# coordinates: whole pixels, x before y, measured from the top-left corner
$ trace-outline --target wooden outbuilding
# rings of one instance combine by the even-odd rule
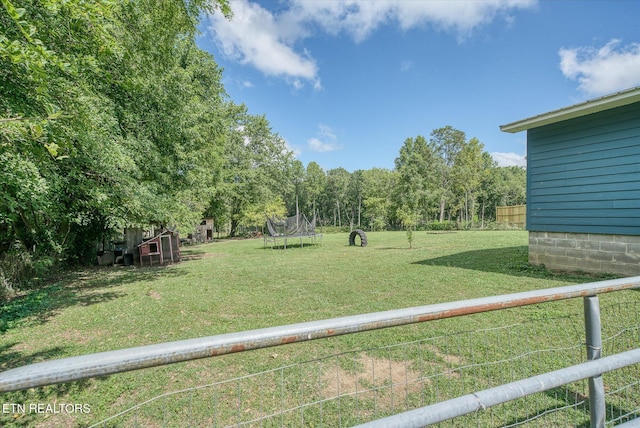
[[[527,131],[527,187],[526,226],[529,233],[529,263],[559,270],[615,273],[624,276],[640,276],[640,87],[636,87],[502,126],[501,131],[513,133]]]
[[[172,263],[179,262],[181,257],[179,243],[179,236],[178,232],[167,229],[165,229],[153,237],[139,244],[138,247],[141,267],[147,264],[151,266],[155,264],[160,265],[167,263]]]
[[[204,218],[200,224],[196,228],[196,234],[195,238],[197,242],[203,243],[204,242],[208,242],[213,240],[214,228],[214,218]]]

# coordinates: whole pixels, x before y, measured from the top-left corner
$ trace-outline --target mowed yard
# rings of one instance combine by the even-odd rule
[[[4,370],[36,362],[97,352],[336,317],[595,281],[603,278],[577,274],[554,274],[527,264],[527,233],[523,231],[464,231],[452,233],[415,232],[411,250],[404,232],[368,232],[368,247],[349,247],[347,234],[324,235],[321,245],[265,250],[262,239],[227,240],[183,248],[184,262],[164,267],[91,268],[66,274],[50,285],[0,305],[0,370]],[[371,349],[433,337],[582,313],[581,299],[559,302],[308,342],[108,376],[101,378],[0,395],[1,403],[69,403],[89,405],[91,411],[69,414],[40,414],[0,413],[0,426],[87,426],[167,392],[221,381],[356,350]],[[189,413],[192,406],[217,407],[209,398],[194,400],[192,395],[159,407],[162,413]],[[220,402],[235,402],[238,396],[255,397],[255,402],[271,400],[265,391],[250,390],[251,382],[225,392]],[[632,291],[600,296],[602,306],[640,302],[640,293]],[[145,415],[137,422],[116,420],[104,426],[161,426],[167,415]],[[469,336],[467,347],[486,349],[486,354],[499,354],[502,348],[479,336]],[[430,349],[444,361],[454,364],[465,358],[458,349]],[[550,322],[545,329],[545,340],[561,337],[568,326]],[[302,425],[319,426],[318,414],[301,415]],[[191,421],[196,426],[217,424],[216,417]],[[237,413],[259,413],[254,405],[243,404]],[[328,388],[322,373],[315,381],[319,389]],[[356,423],[371,415],[363,412]],[[333,426],[327,418],[324,426]],[[280,386],[292,381],[283,379]]]

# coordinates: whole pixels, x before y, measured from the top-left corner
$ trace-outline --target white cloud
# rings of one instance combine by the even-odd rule
[[[512,26],[514,18],[508,14],[509,10],[530,8],[536,4],[536,0],[497,0],[479,1],[469,0],[455,1],[443,0],[406,2],[399,0],[396,2],[397,10],[396,15],[401,27],[407,29],[426,24],[430,24],[439,29],[456,33],[461,38],[468,36],[473,30],[492,21],[499,15],[503,15],[508,26]]]
[[[290,12],[300,22],[316,26],[331,35],[336,36],[343,32],[351,35],[356,42],[360,42],[367,38],[376,28],[389,19],[390,12],[395,2],[385,1],[357,1],[351,0],[319,1],[292,0]]]
[[[342,32],[349,34],[357,43],[362,42],[381,26],[391,23],[395,23],[404,30],[430,24],[437,28],[467,36],[472,30],[493,20],[499,14],[503,14],[509,23],[514,19],[507,12],[514,9],[528,8],[536,4],[536,0],[461,0],[457,1],[443,0],[418,1],[392,0],[361,1],[355,0],[314,1],[302,0],[291,0],[291,11],[301,22],[311,22],[330,34],[336,35]]]
[[[526,167],[526,158],[524,155],[520,155],[515,153],[508,153],[494,152],[490,154],[494,160],[500,166],[519,166]]]
[[[240,63],[251,65],[267,75],[285,77],[291,80],[292,85],[299,87],[303,80],[311,82],[314,87],[318,87],[318,68],[315,62],[306,51],[301,53],[295,51],[286,40],[290,37],[276,17],[258,5],[244,0],[232,2],[234,17],[232,21],[227,20],[220,14],[215,14],[210,17],[210,24],[207,29],[213,36],[219,47],[227,57]]]
[[[326,125],[320,124],[319,127],[320,129],[316,137],[310,138],[308,141],[308,145],[309,149],[315,152],[326,152],[335,151],[341,149],[341,147],[337,142],[337,138],[332,129]]]
[[[410,60],[404,60],[406,61],[402,61],[400,69],[403,72],[410,70],[413,66],[413,62]]]
[[[335,145],[330,142],[326,142],[314,137],[308,140],[308,145],[310,149],[315,152],[327,152],[336,150]]]
[[[634,43],[624,46],[620,45],[620,40],[614,39],[601,48],[587,47],[582,47],[570,49],[564,48],[559,50],[561,72],[568,78],[578,81],[580,90],[591,96],[602,95],[640,85],[640,43]]]
[[[494,20],[501,15],[509,25],[514,19],[508,13],[513,10],[528,8],[536,4],[537,0],[461,0],[457,1],[441,0],[420,1],[388,0],[367,1],[363,0],[291,0],[277,5],[287,7],[275,13],[247,0],[236,0],[231,3],[233,18],[230,22],[220,14],[211,15],[208,28],[222,52],[230,59],[252,66],[267,75],[284,77],[289,84],[298,89],[308,83],[316,90],[322,89],[317,62],[306,49],[295,49],[303,40],[312,36],[315,31],[335,36],[346,34],[359,44],[383,25],[396,25],[405,30],[421,26],[430,25],[439,30],[451,32],[462,38],[467,37],[473,30]]]

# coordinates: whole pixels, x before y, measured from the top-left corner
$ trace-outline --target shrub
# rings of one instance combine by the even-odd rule
[[[14,289],[18,289],[26,283],[29,278],[33,276],[33,263],[31,255],[20,242],[16,242],[11,249],[4,253],[0,259],[0,298],[5,298],[13,294]]]
[[[456,222],[452,221],[445,221],[441,222],[433,221],[435,222],[430,222],[427,226],[428,231],[429,230],[438,231],[444,231],[455,230],[457,229],[456,224]]]
[[[0,256],[0,301],[8,298],[18,290],[26,289],[33,285],[33,279],[38,278],[45,277],[51,274],[54,270],[55,258],[45,255],[37,255],[27,250],[21,242],[16,241],[10,249]]]

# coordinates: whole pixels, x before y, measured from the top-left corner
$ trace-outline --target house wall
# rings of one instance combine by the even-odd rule
[[[533,264],[544,264],[547,268],[571,271],[607,272],[625,276],[640,274],[640,102],[573,119],[528,130],[527,207],[527,228],[529,232],[529,261]]]
[[[584,233],[622,235],[640,235],[640,153],[640,102],[573,119],[528,130],[527,207],[527,229],[531,231]]]
[[[540,232],[529,232],[529,262],[536,265],[542,265],[553,270],[613,273],[623,276],[635,276],[640,275],[640,236],[600,234],[587,234]]]

